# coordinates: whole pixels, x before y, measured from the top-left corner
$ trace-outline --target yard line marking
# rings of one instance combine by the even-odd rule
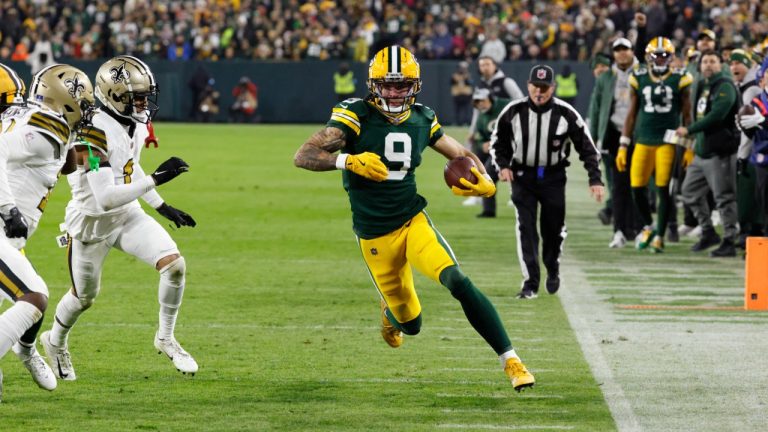
[[[481,424],[438,424],[437,427],[444,429],[458,429],[462,430],[473,429],[500,430],[570,430],[574,429],[574,426],[544,425],[517,425],[511,426],[503,425]]]
[[[443,393],[437,393],[436,396],[442,398],[471,398],[476,399],[476,398],[499,399],[519,398],[528,399],[564,399],[564,396],[560,395],[527,395],[523,393],[518,395],[511,394],[465,394]]]
[[[652,305],[618,305],[616,306],[621,309],[642,310],[686,310],[713,311],[717,310],[722,311],[736,311],[747,312],[744,307],[714,306],[679,305]]]
[[[428,384],[451,385],[480,385],[493,386],[499,384],[500,381],[496,380],[492,381],[472,380],[438,380],[406,377],[401,378],[350,378],[328,379],[322,379],[318,382],[327,383],[337,382],[344,383],[359,383],[378,384],[382,383],[395,384],[417,384],[421,385]]]
[[[578,342],[597,382],[602,383],[600,387],[619,431],[641,431],[640,424],[623,390],[614,377],[611,369],[603,353],[599,340],[593,333],[587,319],[599,314],[595,307],[589,305],[590,300],[584,300],[594,291],[584,275],[577,266],[566,260],[561,267],[561,272],[570,283],[581,288],[578,293],[570,289],[560,290],[561,303]],[[586,308],[581,305],[586,303]]]
[[[445,408],[440,411],[444,413],[459,413],[502,414],[509,414],[515,412],[514,410],[506,409],[495,409],[473,408]],[[538,409],[536,410],[525,407],[521,407],[518,412],[528,414],[533,413],[556,414],[565,414],[571,412],[563,409],[552,410],[544,409]]]
[[[458,372],[491,372],[495,373],[495,369],[483,368],[439,368],[435,371]],[[539,368],[533,369],[534,368],[529,368],[532,372],[541,373],[546,373],[553,372],[556,370],[550,369],[543,369]]]
[[[441,335],[438,337],[454,340],[471,340],[475,341],[480,340],[479,336],[461,336],[445,335]],[[544,341],[546,339],[540,338],[527,338],[519,337],[514,339],[517,341],[522,341],[526,342],[539,343]]]

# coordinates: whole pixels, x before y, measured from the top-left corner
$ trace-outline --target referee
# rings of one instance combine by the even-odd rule
[[[491,156],[498,171],[500,180],[512,182],[512,198],[517,214],[517,239],[523,276],[522,291],[516,296],[521,299],[536,299],[540,282],[540,270],[538,262],[538,251],[537,212],[541,205],[541,231],[543,255],[542,259],[547,271],[546,289],[551,294],[556,293],[560,286],[559,261],[562,243],[566,236],[565,219],[565,197],[566,171],[572,143],[588,173],[590,193],[600,203],[604,194],[599,167],[600,157],[583,119],[572,106],[554,96],[554,71],[547,65],[536,65],[531,69],[527,87],[529,96],[509,103],[499,115],[491,140]]]

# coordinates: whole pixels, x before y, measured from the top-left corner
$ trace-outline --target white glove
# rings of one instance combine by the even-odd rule
[[[746,130],[751,129],[758,127],[765,121],[765,117],[757,110],[754,114],[748,115],[739,115],[737,121],[738,125],[742,130]]]

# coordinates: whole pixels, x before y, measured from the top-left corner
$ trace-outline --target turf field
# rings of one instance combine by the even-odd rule
[[[678,430],[679,424],[658,428],[678,405],[684,418],[697,419],[703,427],[686,430],[707,430],[706,410],[720,411],[718,397],[697,399],[696,392],[707,392],[720,371],[697,369],[698,358],[686,359],[674,337],[696,335],[699,346],[707,346],[706,329],[719,333],[729,353],[743,349],[737,342],[743,334],[753,341],[768,321],[766,315],[729,311],[624,310],[619,306],[647,304],[739,306],[743,281],[742,261],[693,258],[680,246],[661,257],[606,249],[610,231],[596,224],[597,205],[587,199],[584,176],[574,168],[569,188],[569,235],[562,270],[567,275],[561,296],[543,296],[527,303],[512,299],[521,284],[514,239],[514,213],[502,198],[498,220],[475,220],[479,208],[463,208],[442,182],[443,157],[429,151],[417,175],[421,193],[429,200],[428,213],[451,244],[465,271],[496,304],[519,354],[537,377],[537,386],[521,394],[514,393],[492,352],[466,322],[459,304],[441,287],[418,275],[416,282],[424,310],[423,332],[394,351],[379,338],[379,303],[354,241],[348,204],[337,173],[312,173],[292,167],[294,150],[319,126],[250,126],[159,124],[160,149],[144,150],[142,164],[148,172],[170,155],[182,156],[191,166],[190,172],[159,189],[165,200],[196,217],[198,228],[171,231],[188,263],[187,289],[175,335],[201,366],[196,377],[183,376],[151,346],[157,320],[157,272],[117,251],[112,252],[103,272],[101,296],[75,327],[69,342],[79,380],[63,383],[51,394],[37,388],[11,352],[1,360],[6,392],[0,408],[0,430],[159,431],[296,431],[566,430],[587,431],[634,430]],[[28,245],[28,255],[49,286],[52,304],[43,329],[49,329],[55,304],[69,286],[65,253],[53,243],[69,192],[63,178],[53,195],[40,228]],[[755,370],[751,382],[728,383],[728,398],[742,405],[748,419],[752,406],[765,407],[765,378]],[[648,353],[673,353],[686,360],[674,365],[645,362]],[[685,393],[671,401],[657,395],[653,380],[661,376],[681,378],[663,385],[663,392]],[[668,333],[672,335],[662,343],[652,337]],[[464,131],[452,130],[462,140]]]

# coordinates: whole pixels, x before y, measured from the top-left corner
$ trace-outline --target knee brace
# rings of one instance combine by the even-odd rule
[[[180,306],[182,300],[185,282],[185,275],[186,269],[184,257],[180,257],[161,269],[160,270],[160,281],[158,297],[159,303],[163,306],[177,308]]]

